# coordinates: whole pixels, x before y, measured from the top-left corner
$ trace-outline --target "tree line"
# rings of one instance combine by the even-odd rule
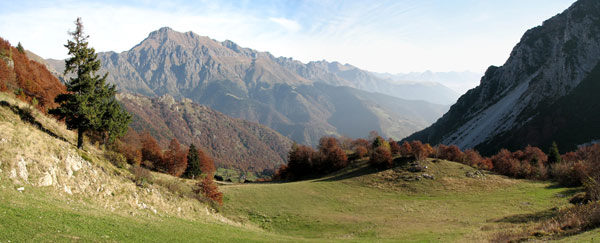
[[[368,139],[360,138],[356,139],[327,137],[321,138],[316,150],[309,146],[294,144],[288,154],[288,164],[280,166],[272,180],[300,180],[325,175],[344,168],[361,159],[367,160],[371,166],[379,168],[391,168],[395,166],[395,159],[406,158],[420,161],[427,158],[440,159],[457,162],[479,169],[491,171],[517,179],[548,180],[553,180],[564,186],[584,186],[588,196],[588,200],[600,200],[600,145],[596,144],[579,148],[575,151],[560,155],[557,144],[553,143],[546,153],[540,148],[528,145],[524,149],[511,152],[506,149],[502,149],[495,155],[488,157],[482,156],[478,151],[471,149],[463,151],[456,145],[446,145],[440,144],[435,146],[416,140],[399,143],[390,138],[386,140],[375,132],[371,132]]]

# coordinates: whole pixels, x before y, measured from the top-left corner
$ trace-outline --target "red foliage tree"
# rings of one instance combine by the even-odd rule
[[[517,151],[513,153],[513,157],[521,161],[525,161],[531,163],[532,165],[536,165],[538,163],[546,164],[548,160],[548,156],[540,149],[539,148],[528,145],[527,145],[525,149],[522,151]]]
[[[501,174],[510,176],[515,177],[517,176],[520,169],[520,162],[512,157],[511,152],[505,149],[501,149],[499,153],[495,155],[491,158],[493,165],[495,171]]]
[[[406,140],[402,145],[400,150],[400,154],[403,156],[408,157],[413,156],[413,151],[411,146]]]
[[[287,170],[286,178],[292,180],[297,180],[310,174],[314,173],[313,168],[313,156],[316,152],[311,147],[302,145],[298,145],[294,143],[288,155],[288,159]]]
[[[393,165],[392,154],[390,148],[386,146],[380,146],[376,148],[375,149],[370,158],[369,163],[373,166],[383,168],[391,168]]]
[[[20,92],[19,97],[24,100],[31,102],[34,98],[38,102],[37,106],[42,112],[46,112],[46,109],[55,107],[54,98],[59,94],[66,92],[66,87],[53,75],[48,71],[44,65],[29,59],[24,52],[19,51],[13,47],[5,40],[0,38],[0,56],[5,56],[13,61],[13,66],[12,71],[3,59],[0,65],[0,89],[5,90],[13,89]]]
[[[445,146],[441,145],[440,147],[439,145],[440,153],[439,157],[446,160],[464,163],[464,154],[457,145]]]
[[[181,146],[176,138],[173,138],[169,145],[169,149],[164,153],[161,165],[164,170],[168,171],[168,173],[176,177],[180,177],[184,173],[187,166],[187,154],[186,150],[182,149]]]
[[[288,169],[287,165],[283,164],[275,171],[275,172],[272,178],[272,180],[283,180],[287,178]]]
[[[492,159],[482,157],[478,152],[472,149],[469,149],[464,152],[465,163],[469,165],[480,169],[491,170],[493,167],[491,160]]]
[[[213,175],[216,171],[216,168],[213,159],[204,152],[202,148],[198,148],[198,153],[200,166],[202,173]]]
[[[416,141],[412,141],[410,145],[412,149],[415,159],[419,161],[423,160],[428,157],[429,152],[422,143],[421,141],[415,140]]]
[[[366,146],[357,146],[354,150],[355,157],[358,159],[364,158],[367,155],[368,151]]]
[[[390,146],[391,152],[393,154],[400,154],[401,148],[399,144],[391,138],[390,137],[388,141]]]
[[[356,149],[356,147],[362,146],[366,148],[368,148],[370,146],[370,142],[368,140],[361,138],[355,139],[352,143],[353,148]]]
[[[220,205],[224,204],[223,203],[223,194],[219,191],[217,185],[214,183],[213,178],[213,174],[205,174],[207,175],[203,176],[196,185],[197,187],[194,191],[195,193],[200,194],[213,201],[218,203]]]
[[[144,165],[152,169],[156,165],[161,163],[163,158],[162,151],[157,141],[147,132],[141,135],[141,148],[142,162],[144,162]]]
[[[140,147],[141,147],[140,139],[140,135],[134,130],[130,128],[126,134],[116,142],[117,151],[124,155],[127,160],[128,164],[140,165],[142,161],[142,156]]]
[[[327,173],[343,168],[347,166],[347,157],[345,153],[339,146],[337,139],[330,137],[324,137],[320,139],[318,148],[319,156],[318,160],[317,167],[321,173]]]
[[[426,157],[430,157],[434,155],[434,150],[432,146],[428,143],[427,143],[422,146],[424,146],[425,154],[426,152]]]

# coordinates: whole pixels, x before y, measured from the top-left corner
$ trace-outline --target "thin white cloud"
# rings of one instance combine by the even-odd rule
[[[298,31],[301,29],[301,25],[297,22],[296,21],[284,18],[280,18],[270,17],[269,20],[279,25],[289,31],[294,32]]]

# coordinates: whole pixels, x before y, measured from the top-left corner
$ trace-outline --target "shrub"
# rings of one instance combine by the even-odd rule
[[[141,147],[140,142],[140,137],[138,133],[134,130],[130,128],[126,134],[116,142],[117,151],[124,155],[127,160],[127,163],[132,164],[140,165],[142,161],[142,155],[140,147]]]
[[[287,179],[294,180],[298,180],[312,173],[314,173],[313,158],[315,151],[310,147],[302,145],[298,145],[294,143],[291,149],[288,154],[288,162],[287,166],[288,168],[288,172]]]
[[[380,146],[375,149],[370,158],[369,162],[372,166],[380,168],[391,168],[393,165],[392,154],[390,148],[385,146]]]
[[[272,180],[283,180],[287,178],[288,170],[288,169],[287,165],[283,164],[282,164],[279,169],[276,170],[274,176],[273,174]]]
[[[176,177],[180,177],[185,171],[187,167],[188,162],[187,161],[187,155],[186,151],[182,149],[177,139],[173,138],[170,143],[169,148],[164,154],[164,156],[161,161],[162,169],[166,171],[170,174]]]
[[[162,151],[155,138],[154,138],[148,133],[144,133],[141,138],[141,147],[142,161],[150,161],[156,167],[161,168],[161,161],[163,157],[162,155]]]
[[[515,177],[517,175],[519,167],[519,163],[520,162],[515,159],[513,159],[512,155],[509,151],[505,149],[501,149],[496,155],[492,156],[491,160],[492,160],[494,171],[495,171],[501,174]]]
[[[210,174],[205,174],[199,181],[196,185],[197,188],[193,190],[196,194],[200,194],[209,199],[213,201],[219,203],[217,204],[222,205],[223,201],[223,195],[222,193],[218,191],[218,188],[212,178],[214,177]]]
[[[481,168],[484,162],[484,158],[476,151],[471,149],[469,149],[464,152],[464,163],[473,167],[480,168]]]
[[[401,148],[399,144],[391,138],[390,137],[388,142],[390,146],[391,152],[393,154],[400,154],[400,152]]]
[[[104,152],[104,157],[109,161],[115,166],[118,168],[122,169],[126,167],[127,163],[127,160],[124,155],[120,154],[120,153],[108,150]]]
[[[320,139],[318,150],[318,161],[315,157],[315,164],[317,168],[320,173],[329,173],[336,170],[343,168],[347,166],[347,157],[345,153],[339,146],[337,139],[330,137],[324,137]]]
[[[400,154],[403,156],[408,157],[413,156],[413,153],[411,145],[406,141],[402,144],[400,151]]]
[[[213,174],[215,173],[216,169],[213,159],[204,152],[203,149],[199,148],[197,149],[198,153],[199,160],[200,166],[200,170],[201,168],[202,173]]]
[[[365,146],[363,147],[368,148],[370,144],[368,140],[361,138],[359,138],[355,140],[352,142],[353,149],[354,148],[361,146]]]
[[[357,159],[359,159],[363,158],[367,155],[368,151],[366,147],[361,145],[361,146],[356,147],[355,150],[354,154]]]
[[[550,173],[553,179],[561,185],[566,186],[581,186],[581,175],[579,175],[575,169],[575,164],[583,164],[580,162],[563,162],[561,163],[555,163],[550,166]]]
[[[416,160],[420,161],[426,159],[430,152],[421,142],[422,141],[414,140],[416,141],[412,141],[410,145],[412,149],[413,154]]]
[[[152,184],[153,182],[153,178],[151,173],[148,169],[135,165],[130,168],[130,172],[132,173],[134,177],[133,180],[137,186],[143,187],[147,185],[148,184]]]

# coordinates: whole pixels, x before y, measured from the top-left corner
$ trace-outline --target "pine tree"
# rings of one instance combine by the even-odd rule
[[[98,128],[93,129],[97,132],[100,133],[103,139],[105,144],[114,142],[116,138],[121,137],[128,131],[128,125],[131,120],[131,115],[126,112],[116,100],[114,97],[114,86],[109,87],[113,93],[109,98],[104,100],[105,105],[100,106],[100,114],[102,114],[100,123]]]
[[[548,154],[548,162],[552,164],[553,163],[559,163],[561,162],[561,158],[556,142],[553,142]]]
[[[20,53],[25,54],[25,50],[20,42],[18,42],[18,44],[16,48]]]
[[[200,160],[199,156],[198,151],[194,144],[191,144],[187,155],[187,167],[184,173],[184,177],[193,179],[198,177],[202,172],[201,168],[200,167]]]
[[[76,23],[76,30],[68,33],[73,37],[65,46],[69,51],[70,58],[65,61],[65,74],[70,73],[74,73],[75,77],[69,79],[66,83],[68,93],[59,95],[55,97],[55,102],[61,105],[57,108],[50,110],[50,113],[65,119],[67,128],[72,130],[76,129],[78,134],[77,147],[83,149],[83,137],[86,132],[96,132],[111,140],[124,133],[131,118],[130,115],[123,111],[114,98],[116,91],[115,85],[106,85],[106,80],[107,74],[100,76],[95,74],[100,70],[101,63],[97,58],[94,48],[88,47],[88,36],[84,34],[81,18],[77,18]]]

